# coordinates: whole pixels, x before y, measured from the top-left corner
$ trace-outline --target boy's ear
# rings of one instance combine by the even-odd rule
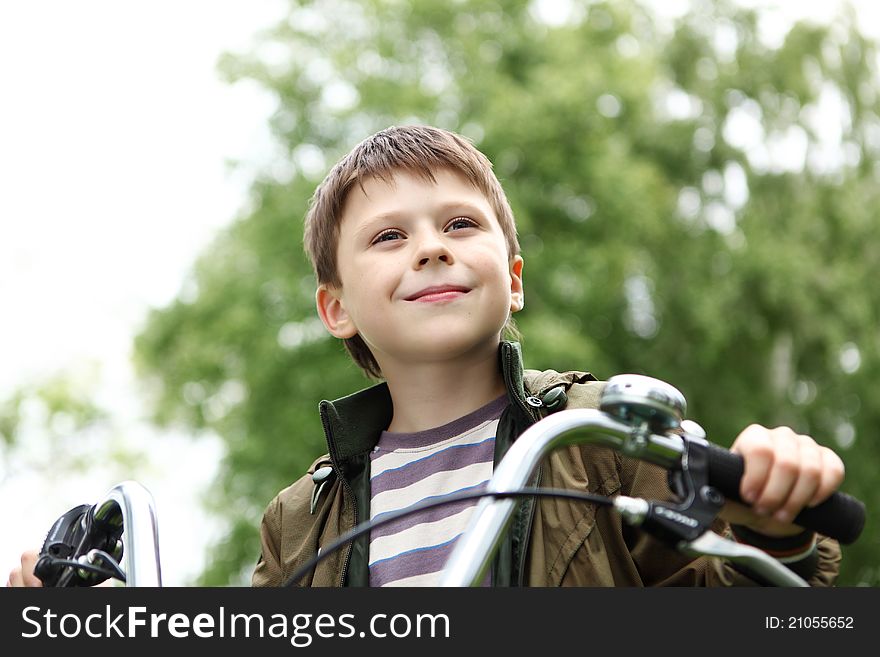
[[[343,339],[350,338],[357,334],[357,329],[352,319],[346,310],[341,297],[341,290],[322,284],[316,290],[316,305],[319,316],[327,329],[333,336]]]
[[[522,272],[524,261],[521,256],[517,255],[510,259],[511,295],[511,305],[510,309],[511,313],[520,311],[524,306],[524,294],[522,276]]]

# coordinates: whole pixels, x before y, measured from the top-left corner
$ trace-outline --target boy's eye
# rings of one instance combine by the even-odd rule
[[[378,235],[374,240],[373,243],[376,243],[393,240],[400,239],[401,236],[398,230],[386,230]]]
[[[466,217],[457,217],[448,224],[447,228],[453,230],[457,229],[473,227],[477,225],[474,221]]]

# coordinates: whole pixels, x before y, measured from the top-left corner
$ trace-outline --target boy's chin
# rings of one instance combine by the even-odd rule
[[[407,350],[411,358],[428,362],[440,362],[470,355],[476,355],[486,352],[496,352],[501,338],[500,331],[494,334],[484,335],[453,335],[449,333],[437,332],[429,332],[412,341]]]

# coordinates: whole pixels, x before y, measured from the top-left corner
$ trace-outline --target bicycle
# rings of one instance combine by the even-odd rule
[[[517,497],[564,496],[607,506],[622,515],[623,519],[689,555],[724,558],[762,582],[777,586],[808,586],[802,578],[761,550],[717,535],[709,529],[727,498],[741,503],[738,491],[743,472],[742,457],[707,441],[705,431],[696,423],[685,418],[686,400],[680,391],[665,382],[639,375],[625,374],[609,378],[597,409],[561,410],[542,419],[522,433],[497,466],[485,490],[450,495],[401,510],[378,521],[362,523],[323,549],[288,579],[287,586],[298,580],[322,559],[360,535],[403,516],[464,499],[481,498],[464,533],[459,538],[442,574],[441,587],[477,586],[482,581],[515,508]],[[100,577],[117,577],[130,586],[161,586],[156,513],[148,492],[136,482],[125,482],[111,490],[107,497],[96,505],[76,507],[57,520],[45,541],[35,573],[50,585],[91,585]],[[597,443],[666,468],[675,502],[618,496],[611,498],[575,491],[524,487],[544,456],[557,447],[583,442]],[[864,526],[865,508],[862,502],[838,490],[819,506],[803,509],[793,522],[848,544],[857,540]],[[118,564],[119,553],[125,556],[125,569]]]
[[[76,506],[57,519],[48,532],[41,549],[34,571],[46,587],[92,586],[112,577],[124,582],[130,587],[161,586],[161,567],[158,537],[158,518],[152,493],[136,481],[125,481],[113,487],[97,504]]]

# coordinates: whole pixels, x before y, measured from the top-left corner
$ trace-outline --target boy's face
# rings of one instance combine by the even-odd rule
[[[397,171],[388,182],[373,178],[364,181],[365,194],[357,184],[348,195],[340,227],[337,257],[341,289],[320,285],[316,296],[319,313],[329,331],[339,339],[360,334],[384,372],[390,365],[437,362],[496,349],[509,313],[523,308],[522,257],[509,258],[505,240],[496,216],[485,196],[458,173],[444,169],[435,171],[436,184],[404,171]]]

